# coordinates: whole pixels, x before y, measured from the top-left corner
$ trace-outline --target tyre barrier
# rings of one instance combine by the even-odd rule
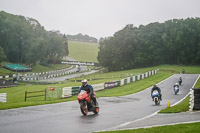
[[[190,103],[189,110],[191,111],[196,110],[200,110],[200,88],[192,88],[190,91]]]

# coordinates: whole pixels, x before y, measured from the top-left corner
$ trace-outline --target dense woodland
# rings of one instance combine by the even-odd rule
[[[63,57],[68,55],[68,45],[66,36],[57,31],[46,31],[40,24],[37,20],[30,18],[28,18],[21,16],[9,14],[5,12],[1,11],[0,14],[0,62],[6,60],[15,63],[21,63],[30,65],[34,65],[38,62],[42,64],[43,65],[48,65],[48,62],[51,61],[61,59]]]
[[[200,65],[200,18],[188,18],[186,19],[177,19],[169,20],[163,23],[159,23],[157,22],[146,25],[141,25],[137,28],[131,24],[125,26],[122,30],[118,31],[111,37],[105,38],[101,38],[99,42],[99,47],[98,60],[101,65],[111,71],[124,70],[134,68],[152,66],[162,64]],[[2,11],[0,14],[0,62],[5,61],[9,61],[15,63],[21,63],[30,65],[34,65],[38,62],[43,65],[48,65],[49,61],[59,60],[63,57],[69,55],[67,37],[58,31],[46,31],[37,20],[7,13]],[[77,36],[91,39],[91,37],[78,34]]]
[[[97,39],[93,37],[91,37],[87,35],[83,35],[80,33],[76,35],[67,35],[67,39],[72,41],[76,41],[87,42],[94,43],[98,43],[98,39]]]
[[[104,67],[108,68],[109,71],[125,70],[126,69],[142,67],[151,66],[162,64],[172,64],[185,65],[189,64],[196,65],[200,65],[200,18],[189,18],[185,19],[177,19],[169,20],[163,23],[159,23],[157,22],[146,25],[147,26],[141,25],[139,27],[135,27],[131,24],[127,25],[121,30],[115,33],[113,37],[105,38],[100,40],[100,44],[98,56],[98,60],[100,64]]]

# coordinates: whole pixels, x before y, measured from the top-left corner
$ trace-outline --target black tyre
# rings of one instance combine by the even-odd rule
[[[155,105],[158,105],[158,102],[156,98],[155,101]]]
[[[96,106],[94,111],[92,111],[96,114],[100,113],[99,112],[99,106],[97,100],[96,102]]]
[[[80,109],[82,113],[84,116],[87,115],[88,111],[87,104],[85,103],[81,103],[80,105]]]

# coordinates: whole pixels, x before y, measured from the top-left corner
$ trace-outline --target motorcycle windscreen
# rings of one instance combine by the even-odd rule
[[[78,100],[82,100],[88,97],[87,91],[83,90],[80,90],[82,91],[78,94],[77,98]]]

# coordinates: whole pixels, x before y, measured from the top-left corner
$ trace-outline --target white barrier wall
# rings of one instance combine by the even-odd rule
[[[64,98],[72,96],[72,87],[64,87],[63,90],[62,97]]]
[[[145,75],[146,74],[142,74],[142,79],[144,79]]]
[[[137,81],[136,80],[136,77],[135,76],[131,77],[133,78],[133,82]]]
[[[149,73],[149,76],[151,76],[151,71],[147,72]]]
[[[131,83],[130,82],[130,77],[128,77],[127,80],[127,84]]]
[[[7,94],[5,93],[0,93],[0,102],[7,102]]]
[[[94,91],[97,91],[105,89],[104,88],[104,83],[100,83],[102,84],[98,84],[92,85],[94,89]]]
[[[140,80],[140,75],[137,75],[137,80]]]
[[[123,86],[124,84],[124,80],[123,78],[120,82],[120,86]]]
[[[145,75],[145,77],[148,77],[148,72],[146,72]]]

